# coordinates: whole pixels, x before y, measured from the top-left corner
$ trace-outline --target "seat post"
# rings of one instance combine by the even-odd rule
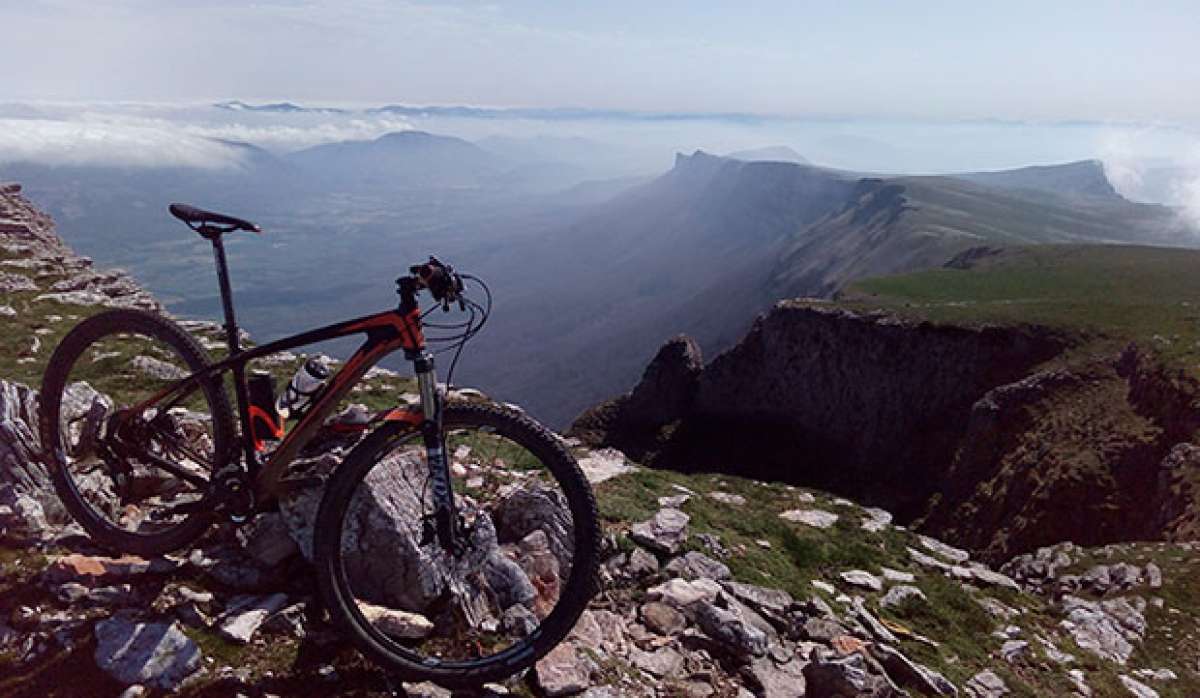
[[[206,226],[201,226],[200,233],[212,242],[224,314],[229,356],[233,357],[240,353],[239,331],[235,316],[226,258],[221,236],[224,231]],[[251,474],[257,472],[258,462],[252,439],[248,434],[250,423],[248,389],[245,376],[245,364],[238,363],[232,367],[232,371],[240,421],[243,426],[243,449],[245,466]]]
[[[225,252],[220,232],[213,232],[204,234],[212,243],[217,271],[225,322],[224,328],[226,332],[230,356],[240,353],[239,330],[237,326]]]

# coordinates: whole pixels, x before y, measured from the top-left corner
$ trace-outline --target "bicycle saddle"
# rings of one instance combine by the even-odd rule
[[[174,216],[196,230],[200,226],[215,225],[228,227],[218,232],[231,232],[237,230],[244,230],[257,233],[263,232],[259,226],[251,222],[231,216],[202,209],[185,204],[173,203],[169,205],[169,212]]]

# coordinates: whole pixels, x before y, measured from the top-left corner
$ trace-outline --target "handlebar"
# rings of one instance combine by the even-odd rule
[[[444,310],[448,310],[451,303],[456,303],[463,309],[464,301],[462,294],[464,287],[462,278],[452,267],[431,256],[428,262],[410,267],[410,275],[397,278],[398,292],[401,297],[401,310],[405,311],[416,308],[416,294],[422,289],[428,289],[435,301],[441,304]]]

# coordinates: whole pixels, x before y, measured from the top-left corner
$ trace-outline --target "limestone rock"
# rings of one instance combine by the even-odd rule
[[[844,582],[851,585],[878,592],[882,590],[883,586],[882,580],[878,577],[864,570],[849,570],[839,574],[839,578]]]
[[[848,696],[878,698],[890,698],[901,695],[885,676],[875,672],[861,653],[853,653],[843,657],[836,657],[826,653],[817,648],[810,655],[808,664],[804,667],[803,672],[808,693],[815,696]]]
[[[358,602],[358,606],[364,617],[372,626],[384,634],[394,638],[409,639],[418,639],[428,636],[434,629],[434,624],[420,614]]]
[[[819,509],[795,509],[785,511],[779,514],[780,518],[790,522],[803,524],[817,528],[824,529],[829,528],[835,524],[839,518],[837,514]]]
[[[927,600],[926,596],[919,588],[908,585],[898,585],[890,588],[881,600],[879,604],[885,608],[896,607],[912,600],[918,600],[923,602]]]
[[[1003,681],[994,671],[984,670],[972,676],[964,687],[964,695],[974,698],[999,698],[1011,692]]]
[[[728,566],[697,551],[688,551],[683,555],[672,560],[666,565],[666,571],[673,575],[687,579],[704,578],[720,581],[730,579],[732,575]]]
[[[97,644],[94,656],[98,666],[115,679],[125,684],[145,684],[167,691],[175,690],[180,683],[200,667],[201,651],[174,623],[138,622],[127,616],[117,616],[97,623],[95,629]]]
[[[640,615],[643,622],[649,629],[661,635],[675,635],[682,631],[687,625],[687,618],[672,606],[665,603],[652,601],[642,605],[640,609]]]
[[[687,527],[690,517],[685,513],[677,509],[665,508],[659,510],[651,519],[633,525],[630,534],[635,541],[652,549],[667,554],[673,554],[677,552],[687,537]]]
[[[564,696],[581,692],[589,686],[592,663],[580,654],[572,643],[564,642],[554,648],[535,665],[535,672],[538,683],[546,695],[551,697]]]
[[[246,595],[235,597],[229,604],[228,608],[218,621],[218,632],[227,639],[242,644],[248,643],[266,619],[271,615],[283,608],[287,601],[286,594],[276,593],[264,596]]]
[[[742,614],[735,610],[722,608],[711,602],[701,601],[697,604],[695,612],[697,623],[704,633],[719,643],[727,650],[736,656],[746,657],[751,656],[760,656],[766,653],[768,641],[766,633],[756,627]]]
[[[958,689],[941,674],[911,660],[898,650],[886,644],[876,644],[871,649],[872,653],[885,669],[890,677],[899,685],[912,687],[924,695],[958,696]]]
[[[1158,698],[1160,693],[1143,683],[1126,675],[1119,675],[1119,679],[1124,687],[1136,698]]]
[[[1068,617],[1059,623],[1081,648],[1109,661],[1124,665],[1134,650],[1134,643],[1140,641],[1146,630],[1146,622],[1142,610],[1125,598],[1095,602],[1068,595],[1063,598],[1063,609]]]

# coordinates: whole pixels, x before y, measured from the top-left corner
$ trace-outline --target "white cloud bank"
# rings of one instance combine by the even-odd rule
[[[1100,154],[1107,178],[1122,195],[1133,200],[1168,204],[1178,208],[1181,216],[1190,226],[1200,229],[1200,135],[1175,129],[1147,128],[1109,132],[1101,141]]]
[[[353,118],[330,115],[320,120],[306,119],[304,123],[287,123],[284,118],[274,121],[258,115],[248,115],[255,122],[153,117],[124,113],[84,111],[76,114],[52,118],[0,118],[0,164],[24,162],[58,166],[187,167],[206,169],[222,169],[238,167],[244,163],[245,151],[222,142],[229,141],[249,143],[276,152],[284,152],[327,142],[375,138],[385,133],[412,128],[408,122],[395,118]]]

